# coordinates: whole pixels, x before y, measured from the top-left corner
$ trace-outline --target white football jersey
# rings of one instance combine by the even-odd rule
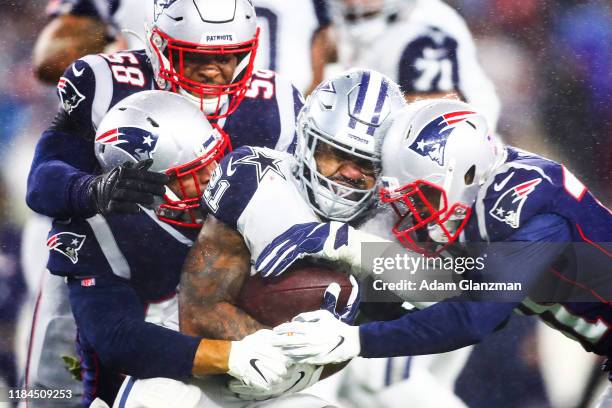
[[[385,74],[398,83],[405,93],[433,93],[457,90],[465,100],[476,107],[487,117],[491,130],[495,130],[499,114],[500,104],[493,85],[482,69],[478,61],[474,41],[464,20],[456,11],[440,0],[415,0],[414,6],[399,16],[397,21],[388,25],[383,33],[369,38],[364,34],[360,43],[350,41],[348,34],[340,25],[339,57],[342,68],[361,67],[373,69]]]

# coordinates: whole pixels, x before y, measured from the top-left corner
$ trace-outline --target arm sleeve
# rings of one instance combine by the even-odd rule
[[[43,133],[37,145],[28,177],[26,200],[29,207],[38,213],[52,217],[64,218],[73,216],[88,217],[95,214],[95,209],[87,194],[87,188],[97,167],[93,144],[94,131],[91,120],[92,103],[95,96],[95,75],[89,64],[82,60],[76,60],[66,71],[58,83],[57,90],[60,106],[59,111],[50,127]]]
[[[190,377],[196,352],[201,339],[183,334],[145,321],[144,309],[139,300],[138,296],[129,283],[113,279],[104,279],[96,278],[96,286],[82,287],[77,279],[69,282],[70,303],[80,332],[96,351],[102,361],[110,368],[119,372],[141,378],[165,377],[180,380]]]
[[[374,322],[360,326],[361,356],[370,358],[429,354],[446,352],[477,343],[500,326],[519,303],[510,301],[506,302],[480,301],[473,295],[469,299],[457,297],[436,304],[424,310],[408,314],[399,319],[386,322]],[[559,255],[564,248],[559,242],[570,242],[570,230],[565,219],[556,215],[545,214],[534,217],[507,241],[515,241],[515,245],[498,247],[487,254],[486,270],[481,277],[482,281],[487,281],[493,278],[497,281],[509,281],[521,283],[523,292],[527,292],[537,281],[541,275]]]

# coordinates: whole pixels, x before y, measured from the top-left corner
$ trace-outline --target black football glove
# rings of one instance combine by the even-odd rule
[[[89,195],[98,213],[105,215],[112,213],[137,213],[139,209],[138,204],[146,206],[153,204],[155,196],[164,196],[165,186],[169,181],[169,177],[165,174],[148,171],[153,162],[152,158],[135,163],[127,162],[114,168],[107,173],[95,177],[88,188]]]

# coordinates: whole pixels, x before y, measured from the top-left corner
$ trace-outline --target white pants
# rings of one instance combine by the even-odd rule
[[[207,377],[203,379],[194,379],[187,382],[183,382],[165,378],[157,378],[142,380],[137,380],[131,377],[126,378],[115,400],[113,408],[171,408],[175,407],[188,408],[274,408],[335,408],[320,398],[308,394],[298,393],[269,400],[256,402],[244,401],[236,397],[226,386],[228,377],[221,375]]]

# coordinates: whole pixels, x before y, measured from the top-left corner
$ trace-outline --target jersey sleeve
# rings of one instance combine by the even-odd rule
[[[69,280],[69,295],[72,308],[80,333],[94,348],[104,364],[114,371],[141,378],[165,377],[180,380],[190,378],[194,357],[201,338],[186,335],[145,321],[144,309],[135,290],[126,282],[111,277],[104,279],[97,278],[94,286],[83,286],[79,280]]]
[[[482,291],[460,295],[438,303],[423,310],[411,313],[393,321],[368,323],[360,326],[361,356],[369,358],[429,354],[446,352],[480,342],[489,334],[502,325],[514,308],[520,304],[520,299],[501,301],[493,301],[482,298],[489,295]],[[516,244],[505,246],[499,246],[482,255],[486,258],[484,273],[477,277],[471,277],[483,282],[519,282],[522,288],[518,296],[526,295],[564,248],[557,243],[569,240],[569,229],[565,220],[559,216],[548,214],[534,217],[522,228],[506,240]]]
[[[318,25],[318,29],[322,29],[332,24],[329,7],[327,0],[312,0],[313,5]]]
[[[475,207],[481,239],[493,242],[503,241],[523,227],[534,216],[551,211],[552,201],[560,188],[556,184],[550,169],[524,163],[516,165],[509,164],[502,167],[488,183],[478,196]]]
[[[290,170],[291,156],[273,150],[248,147],[244,147],[234,151],[223,159],[212,178],[203,196],[204,204],[214,216],[239,232],[243,237],[251,253],[251,258],[255,260],[264,247],[280,234],[295,224],[319,221],[299,192]]]
[[[28,179],[26,202],[34,211],[51,217],[90,216],[96,213],[86,194],[87,187],[97,166],[93,146],[93,139],[95,132],[92,122],[92,111],[97,104],[99,111],[106,111],[112,90],[102,89],[99,93],[97,88],[102,88],[100,76],[110,75],[108,67],[100,57],[93,55],[79,59],[68,67],[59,81],[56,90],[59,101],[59,110],[52,124],[43,134],[37,144]]]

